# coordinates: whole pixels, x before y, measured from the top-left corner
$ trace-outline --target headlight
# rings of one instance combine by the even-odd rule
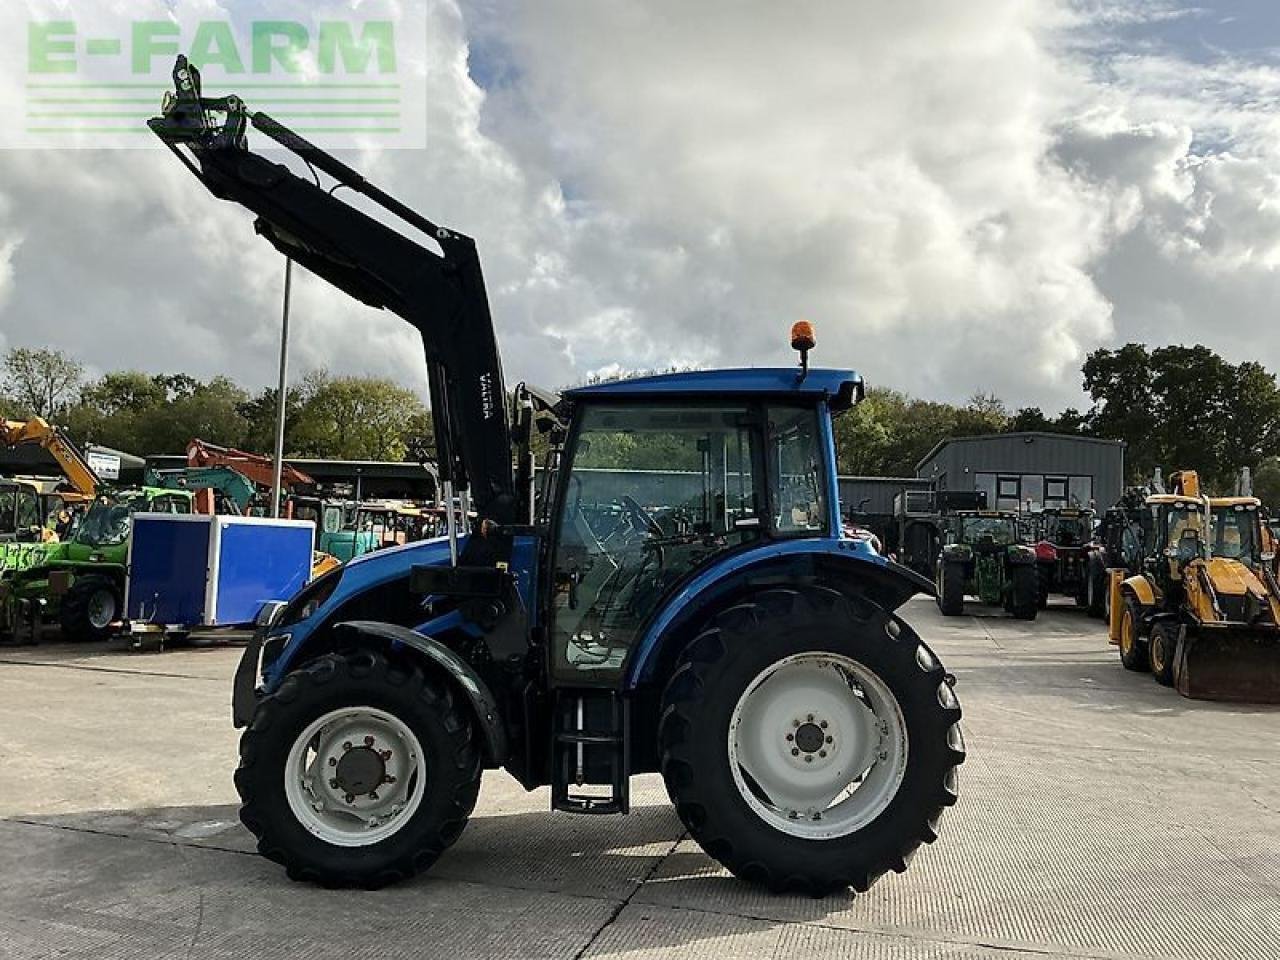
[[[331,597],[339,582],[345,567],[338,567],[316,579],[293,598],[274,622],[273,626],[286,627],[298,623],[309,618]]]

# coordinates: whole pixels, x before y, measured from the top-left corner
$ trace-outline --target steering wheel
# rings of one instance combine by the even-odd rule
[[[634,524],[644,529],[651,535],[657,537],[665,536],[663,530],[648,512],[632,496],[625,495],[620,498],[621,504]]]

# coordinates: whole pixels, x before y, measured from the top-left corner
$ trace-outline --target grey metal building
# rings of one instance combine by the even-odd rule
[[[1018,432],[957,438],[941,441],[916,465],[917,476],[934,482],[939,490],[985,490],[988,505],[996,509],[1020,510],[1091,505],[1103,510],[1116,502],[1123,492],[1125,443],[1117,441],[1043,432]]]
[[[893,515],[895,499],[904,489],[930,491],[933,487],[931,480],[914,477],[875,477],[842,475],[838,479],[841,513],[846,516],[852,513]]]

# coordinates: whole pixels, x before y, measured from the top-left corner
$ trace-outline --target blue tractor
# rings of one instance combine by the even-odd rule
[[[626,814],[631,776],[658,771],[691,837],[736,875],[775,890],[864,890],[887,870],[902,871],[920,843],[934,841],[940,814],[957,798],[957,767],[965,757],[953,677],[895,610],[932,583],[841,534],[832,418],[861,399],[862,381],[851,371],[807,369],[813,331],[801,323],[792,332],[800,367],[680,373],[588,386],[554,397],[522,385],[507,394],[475,244],[458,232],[435,225],[365,181],[359,174],[237,98],[201,98],[198,72],[181,57],[162,113],[150,126],[214,195],[254,211],[257,231],[285,254],[362,302],[393,311],[420,330],[426,352],[439,472],[448,502],[466,490],[476,515],[467,529],[441,537],[356,558],[265,613],[235,675],[232,714],[244,731],[235,782],[260,851],[297,879],[338,886],[379,887],[425,870],[458,838],[475,804],[483,770],[504,768],[529,790],[549,786],[553,809],[580,814]],[[249,126],[301,157],[312,173],[302,176],[248,149]],[[396,230],[344,201],[337,187],[360,194],[403,222]],[[433,248],[400,232],[406,226],[427,235]],[[540,472],[533,470],[537,447],[550,448]]]

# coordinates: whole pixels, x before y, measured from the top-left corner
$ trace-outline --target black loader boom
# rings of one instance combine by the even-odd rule
[[[470,237],[433,223],[366,181],[360,174],[263,113],[251,113],[239,97],[202,98],[199,71],[180,55],[174,68],[175,93],[166,94],[162,115],[149,121],[149,126],[217,198],[241,204],[257,215],[256,230],[284,254],[358,300],[401,316],[419,331],[425,348],[441,483],[469,489],[479,520],[505,526],[526,521],[529,505],[520,503],[512,467],[512,434],[498,348],[475,242]],[[246,127],[250,125],[337,182],[330,190],[298,174],[249,150]],[[361,194],[436,242],[438,254],[336,197],[341,186]]]

